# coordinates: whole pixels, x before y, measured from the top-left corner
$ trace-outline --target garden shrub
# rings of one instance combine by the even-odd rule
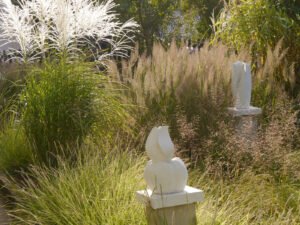
[[[0,63],[0,109],[1,119],[5,121],[4,116],[9,117],[11,110],[9,109],[13,105],[15,105],[20,93],[22,90],[24,86],[24,78],[25,74],[21,67],[18,63],[2,63],[4,62]],[[3,122],[2,125],[3,127]]]
[[[22,122],[29,141],[35,150],[36,156],[42,162],[52,162],[57,154],[63,156],[68,157],[72,156],[72,149],[81,144],[87,135],[96,130],[103,133],[106,128],[109,135],[109,126],[115,127],[117,123],[122,123],[126,113],[121,104],[113,94],[113,90],[108,88],[108,83],[105,78],[89,65],[78,62],[70,64],[61,61],[42,64],[40,68],[34,68],[28,75],[26,81],[26,87],[21,97],[23,108],[22,115]]]
[[[266,56],[266,50],[269,45],[274,47],[281,38],[284,37],[288,40],[291,33],[296,24],[294,24],[293,20],[277,8],[273,2],[269,1],[257,0],[259,1],[245,0],[241,1],[231,0],[224,8],[219,19],[215,24],[216,32],[214,38],[218,40],[220,39],[230,46],[239,50],[250,45],[258,55],[254,55],[262,57]],[[296,33],[291,35],[297,35]]]
[[[295,68],[296,72],[299,72],[300,64],[299,66],[300,56],[299,52],[300,46],[299,42],[300,34],[300,26],[296,18],[298,16],[291,16],[286,13],[286,9],[277,5],[284,4],[296,5],[292,9],[296,9],[297,2],[282,3],[278,4],[273,1],[265,0],[257,0],[259,1],[247,0],[239,1],[235,0],[231,0],[225,6],[218,19],[214,24],[215,33],[212,38],[216,42],[222,41],[225,44],[235,50],[239,51],[245,48],[251,50],[252,63],[257,68],[266,63],[270,47],[273,50],[281,39],[281,47],[287,51],[283,55],[287,61],[281,60],[281,67],[286,64]],[[272,74],[281,82],[284,82],[284,77],[282,77],[277,73]],[[297,90],[299,93],[299,88],[297,85]],[[299,79],[297,76],[297,80],[299,83]]]

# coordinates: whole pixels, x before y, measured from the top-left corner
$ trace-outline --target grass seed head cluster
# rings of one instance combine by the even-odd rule
[[[18,6],[14,5],[10,0],[1,0],[0,23],[1,32],[0,35],[0,40],[7,44],[14,43],[18,45],[20,49],[12,49],[12,54],[16,57],[23,61],[28,62],[43,58],[50,54],[62,55],[71,59],[80,57],[87,48],[89,57],[92,53],[95,59],[100,61],[109,56],[116,55],[124,56],[131,47],[130,42],[132,41],[134,32],[138,25],[132,19],[122,24],[118,19],[116,14],[113,9],[117,5],[111,0],[100,3],[94,0],[48,0],[18,1]],[[103,48],[108,45],[109,47]]]

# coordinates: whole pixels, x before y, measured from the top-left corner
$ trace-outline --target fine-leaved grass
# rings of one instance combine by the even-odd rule
[[[147,224],[144,212],[145,205],[138,203],[135,197],[135,191],[146,188],[142,176],[146,161],[144,157],[134,154],[134,150],[122,149],[106,146],[106,148],[95,145],[98,150],[86,150],[94,154],[87,154],[75,165],[71,165],[61,160],[57,169],[34,167],[27,176],[25,182],[20,186],[20,182],[11,180],[6,185],[12,190],[17,202],[15,209],[9,211],[14,220],[14,224],[39,224],[44,225],[48,224],[67,225],[87,224],[132,225]],[[272,176],[265,174],[257,175],[249,171],[240,176],[230,180],[216,179],[198,170],[190,170],[189,184],[204,190],[205,194],[205,201],[199,204],[197,210],[198,224],[287,224],[297,225],[300,221],[298,200],[299,202],[300,192],[295,184],[286,182],[282,183],[275,181]]]
[[[126,114],[122,105],[114,95],[113,90],[109,88],[105,77],[97,72],[91,65],[79,63],[81,62],[71,64],[60,61],[59,62],[45,63],[40,68],[36,68],[29,73],[26,80],[26,87],[21,97],[23,110],[21,119],[28,139],[35,150],[36,156],[41,162],[50,163],[53,159],[55,162],[56,155],[72,156],[72,148],[82,143],[87,135],[93,131],[97,131],[103,134],[103,138],[108,137],[109,131],[108,127],[121,127],[124,123]]]
[[[7,127],[0,132],[0,171],[5,172],[3,171],[13,174],[22,169],[27,167],[27,166],[34,161],[33,153],[30,145],[24,133],[24,129],[18,125]]]
[[[126,149],[112,149],[107,146],[107,150],[105,147],[95,146],[97,149],[84,149],[93,154],[86,154],[77,163],[70,166],[68,162],[60,161],[58,169],[33,167],[24,183],[19,186],[18,181],[8,188],[12,190],[17,202],[16,209],[11,211],[11,215],[15,220],[15,224],[45,224],[74,225],[83,224],[87,225],[104,224],[114,225],[115,224],[132,224],[136,225],[141,224],[146,224],[143,208],[135,199],[134,190],[143,189],[142,177],[145,160],[133,155]]]

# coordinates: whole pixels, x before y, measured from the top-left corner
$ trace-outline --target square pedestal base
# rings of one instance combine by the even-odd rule
[[[149,225],[195,225],[197,224],[195,203],[191,203],[193,204],[182,205],[173,207],[162,208],[158,209],[154,209],[150,206],[146,206],[146,214],[147,220]]]
[[[263,109],[251,106],[249,108],[243,109],[238,109],[234,107],[228,108],[228,112],[232,115],[234,119],[236,135],[242,138],[247,142],[252,141],[256,139],[256,137],[258,126],[258,120],[259,116],[262,112],[262,110]]]
[[[257,107],[250,106],[249,108],[244,109],[240,109],[233,107],[229,107],[228,110],[229,113],[234,116],[253,116],[258,115],[262,113],[262,109]]]
[[[176,193],[170,194],[154,194],[149,190],[145,190],[137,191],[136,193],[136,197],[138,201],[146,205],[149,205],[154,209],[164,208],[190,204],[203,201],[204,199],[204,195],[203,191],[189,186],[186,186],[183,192]]]

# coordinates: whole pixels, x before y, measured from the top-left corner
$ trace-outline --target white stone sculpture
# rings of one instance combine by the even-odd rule
[[[174,145],[170,137],[167,126],[163,126],[159,127],[154,127],[151,131],[147,139],[146,144],[146,151],[151,160],[148,162],[144,172],[144,177],[146,181],[147,185],[147,189],[152,193],[157,194],[166,194],[182,192],[184,191],[187,181],[188,177],[188,173],[183,161],[180,158],[174,157],[175,149]]]
[[[261,114],[261,109],[256,107],[251,106],[250,102],[251,102],[252,83],[251,76],[251,70],[250,65],[244,62],[238,61],[232,64],[232,91],[235,103],[235,107],[231,108],[229,108],[229,112],[233,114],[235,116],[252,115],[256,115]]]
[[[238,109],[247,109],[250,107],[251,95],[252,84],[251,79],[251,70],[250,65],[244,62],[238,61],[232,65],[232,90],[235,101],[235,107]]]
[[[204,200],[204,192],[196,188],[192,187],[186,185],[188,176],[187,170],[182,160],[179,158],[174,157],[175,149],[174,145],[170,137],[167,126],[162,126],[160,127],[154,127],[151,131],[146,142],[146,151],[151,160],[148,162],[144,172],[144,177],[147,184],[147,189],[138,191],[136,193],[136,197],[138,201],[146,206],[146,217],[149,225],[167,224],[178,225],[197,225],[196,212],[196,203]]]

